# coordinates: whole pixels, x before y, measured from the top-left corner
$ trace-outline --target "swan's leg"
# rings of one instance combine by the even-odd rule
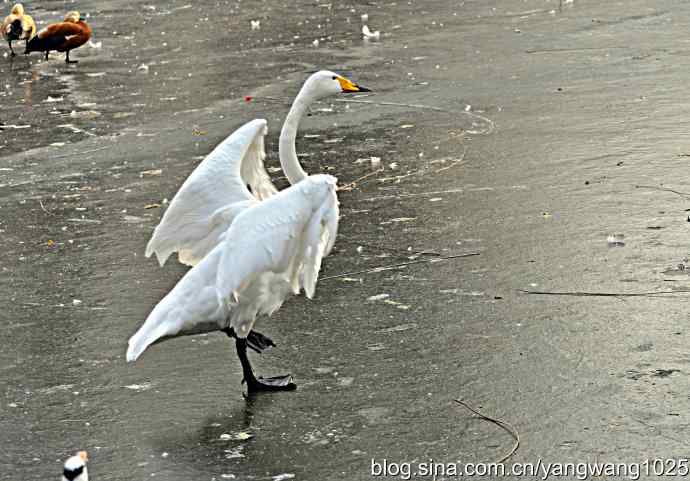
[[[265,350],[271,347],[276,347],[275,343],[271,339],[264,335],[258,332],[251,330],[247,337],[247,346],[256,352],[260,354]],[[228,327],[222,330],[227,335],[232,338],[237,339],[237,337],[232,327]]]
[[[11,52],[11,57],[15,57],[16,55],[12,47],[12,40],[8,40],[8,44]]]
[[[260,377],[257,379],[252,370],[247,354],[247,339],[241,338],[236,338],[236,345],[237,353],[241,363],[243,371],[244,379],[248,386],[248,393],[253,393],[265,391],[288,391],[295,390],[297,386],[292,381],[292,375],[279,376],[268,378],[264,378]]]

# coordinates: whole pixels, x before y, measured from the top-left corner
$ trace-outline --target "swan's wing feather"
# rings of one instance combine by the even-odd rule
[[[217,289],[220,303],[241,299],[245,290],[270,289],[278,275],[280,281],[293,289],[278,289],[283,299],[290,290],[295,291],[305,288],[309,296],[313,295],[322,258],[337,233],[338,213],[335,178],[328,175],[314,175],[241,213],[235,220],[225,235],[224,246],[217,274]],[[255,312],[266,312],[272,309],[259,305]],[[276,299],[271,299],[271,306],[280,305]],[[260,276],[268,276],[269,281],[262,280]],[[238,335],[246,334],[238,331]]]
[[[264,141],[267,130],[266,121],[262,120],[264,125],[260,135],[256,136],[254,140],[250,145],[244,159],[240,165],[240,177],[244,181],[245,185],[249,185],[254,196],[259,200],[263,200],[275,194],[277,190],[273,184],[265,168],[264,162],[266,155]]]
[[[135,361],[149,345],[165,337],[201,332],[220,328],[222,323],[226,322],[228,314],[227,307],[218,303],[218,298],[215,287],[217,268],[221,253],[221,246],[217,247],[198,264],[187,272],[171,291],[157,304],[137,332],[129,339],[126,357],[127,361]]]
[[[217,245],[221,242],[228,227],[236,216],[242,211],[258,202],[257,200],[249,200],[232,203],[218,209],[212,213],[206,225],[208,234],[189,244],[189,247],[178,250],[178,258],[181,263],[193,266],[199,262]]]
[[[329,253],[333,246],[337,232],[339,213],[338,202],[335,190],[332,190],[325,198],[318,211],[311,218],[305,234],[303,261],[304,264],[302,281],[305,292],[308,298],[312,298],[314,294],[323,257]]]
[[[264,167],[264,139],[267,129],[265,120],[257,119],[240,127],[216,147],[197,167],[185,181],[169,205],[147,246],[145,255],[149,257],[155,253],[161,266],[173,252],[178,252],[181,262],[191,265],[198,263],[218,242],[218,238],[228,227],[237,214],[254,203],[273,195],[276,191]],[[234,204],[233,208],[227,207]]]

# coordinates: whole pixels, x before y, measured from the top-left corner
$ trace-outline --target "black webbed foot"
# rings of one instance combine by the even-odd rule
[[[288,374],[283,376],[265,377],[260,377],[251,381],[242,380],[247,383],[249,393],[280,391],[292,391],[297,389],[297,385],[292,380],[292,376]]]
[[[237,353],[243,369],[243,383],[247,382],[248,390],[249,395],[261,392],[292,391],[298,387],[292,381],[292,376],[288,375],[271,377],[261,377],[257,378],[254,374],[252,369],[246,352],[248,345],[247,339],[243,338],[236,338],[236,345]]]

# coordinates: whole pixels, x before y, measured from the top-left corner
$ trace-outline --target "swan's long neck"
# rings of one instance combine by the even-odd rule
[[[290,183],[293,185],[309,176],[302,168],[300,164],[296,153],[295,142],[297,131],[301,118],[306,112],[308,107],[312,100],[302,89],[293,103],[284,123],[281,131],[279,143],[279,155],[281,166]]]

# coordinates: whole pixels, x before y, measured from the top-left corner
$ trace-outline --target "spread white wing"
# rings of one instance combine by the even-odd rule
[[[146,258],[155,253],[161,267],[173,252],[177,252],[180,262],[193,266],[206,256],[218,243],[222,235],[240,212],[260,201],[273,195],[276,191],[264,167],[263,161],[265,157],[264,140],[268,125],[264,119],[256,119],[240,127],[215,148],[197,167],[186,180],[173,199],[155,230],[146,248]]]
[[[256,314],[270,314],[279,307],[290,293],[296,294],[303,288],[309,298],[313,296],[323,256],[330,252],[336,237],[339,213],[336,193],[336,179],[328,175],[313,175],[282,191],[270,199],[239,215],[226,234],[224,242],[229,246],[223,251],[217,275],[217,288],[220,302],[230,302],[233,326],[238,336],[247,336]]]
[[[127,361],[135,361],[149,345],[162,338],[221,329],[229,325],[233,326],[238,336],[244,337],[250,332],[257,314],[272,314],[291,293],[296,294],[303,288],[310,299],[314,294],[322,259],[332,248],[337,232],[339,211],[336,193],[336,179],[328,175],[314,175],[262,202],[257,203],[239,214],[226,232],[223,240],[198,264],[188,271],[168,295],[155,307],[142,326],[130,339],[127,354]]]

